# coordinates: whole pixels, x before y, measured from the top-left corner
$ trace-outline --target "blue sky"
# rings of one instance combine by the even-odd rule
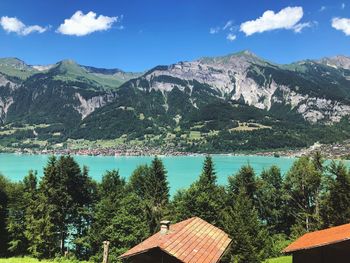
[[[223,55],[247,49],[262,57],[278,63],[287,63],[307,58],[316,58],[341,54],[350,56],[350,1],[326,0],[322,1],[310,0],[305,1],[269,0],[224,0],[117,0],[30,0],[0,0],[0,57],[17,57],[31,64],[50,64],[66,58],[72,59],[81,64],[110,68],[119,68],[129,71],[142,71],[161,64],[169,64],[181,61],[192,60],[200,57]]]

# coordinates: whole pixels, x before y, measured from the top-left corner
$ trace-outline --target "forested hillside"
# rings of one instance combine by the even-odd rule
[[[278,167],[272,166],[258,175],[248,163],[237,172],[229,176],[226,185],[218,185],[215,170],[215,165],[210,157],[206,157],[201,173],[196,181],[189,188],[177,192],[174,196],[170,197],[166,170],[160,158],[154,158],[150,166],[144,165],[138,167],[127,181],[116,171],[106,171],[99,183],[91,179],[87,167],[79,167],[72,156],[51,157],[44,169],[44,175],[40,180],[32,170],[21,182],[10,182],[5,176],[0,176],[0,257],[29,255],[41,259],[48,259],[64,255],[68,249],[70,257],[101,262],[102,250],[102,242],[108,239],[111,243],[110,262],[117,262],[118,256],[150,235],[159,230],[159,222],[163,219],[170,220],[174,223],[190,217],[197,216],[224,230],[234,239],[231,248],[221,262],[260,262],[267,258],[279,256],[282,249],[290,242],[305,232],[346,223],[350,216],[350,172],[343,163],[333,161],[326,164],[319,153],[312,157],[304,157],[297,159],[286,174],[282,175]]]
[[[285,65],[276,64],[262,59],[248,51],[244,51],[221,57],[203,58],[189,62],[181,62],[167,66],[158,66],[144,73],[129,73],[116,69],[103,69],[80,65],[70,60],[65,60],[49,66],[31,66],[15,58],[0,59],[0,149],[10,151],[21,149],[60,149],[69,147],[70,143],[77,147],[84,147],[79,144],[82,139],[88,144],[97,141],[113,141],[125,145],[140,145],[154,147],[173,148],[183,152],[210,152],[214,153],[308,147],[316,142],[327,143],[341,142],[350,137],[350,130],[348,117],[350,113],[350,58],[344,57],[325,58],[321,60],[307,60]]]

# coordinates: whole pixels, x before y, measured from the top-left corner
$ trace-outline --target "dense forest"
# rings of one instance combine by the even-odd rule
[[[168,219],[174,223],[196,215],[227,232],[233,240],[231,247],[221,262],[260,262],[269,257],[279,256],[282,249],[290,242],[305,232],[349,222],[350,214],[350,173],[344,163],[334,161],[326,162],[319,153],[311,157],[302,157],[296,160],[288,172],[283,175],[278,167],[272,166],[258,175],[249,164],[242,166],[240,170],[229,177],[226,186],[218,185],[214,164],[210,156],[206,156],[199,179],[186,189],[178,191],[174,196],[170,197],[166,170],[161,159],[155,157],[150,165],[143,165],[137,168],[126,181],[116,170],[106,172],[99,183],[91,179],[87,167],[80,167],[72,156],[50,157],[44,169],[44,175],[40,179],[33,170],[20,182],[12,182],[2,175],[0,179],[0,257],[22,256],[27,255],[41,259],[66,256],[74,258],[101,262],[103,241],[107,240],[111,241],[110,262],[118,262],[118,256],[125,251],[159,230],[159,222],[163,219]]]

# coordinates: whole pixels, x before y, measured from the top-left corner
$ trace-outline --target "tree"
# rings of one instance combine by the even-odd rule
[[[92,224],[89,235],[90,246],[95,259],[99,262],[102,254],[101,247],[102,242],[106,240],[111,242],[110,261],[116,261],[118,256],[141,241],[149,235],[149,227],[146,215],[144,201],[133,192],[128,189],[124,179],[120,177],[118,171],[112,171],[105,174],[99,187],[99,201],[96,206]]]
[[[329,194],[326,200],[325,207],[326,212],[324,214],[324,218],[327,224],[327,225],[334,226],[349,223],[350,219],[350,175],[344,163],[340,162],[336,163],[337,162],[332,161],[329,167],[329,170],[331,178],[329,189]]]
[[[8,251],[7,252],[9,238],[7,229],[6,228],[6,223],[8,204],[8,195],[7,190],[8,186],[10,183],[5,177],[0,174],[0,256],[2,257],[6,256]]]
[[[245,189],[244,190],[247,195],[253,202],[255,205],[257,190],[257,182],[255,173],[253,168],[248,164],[249,165],[242,166],[238,172],[234,176],[230,176],[228,180],[229,180],[229,184],[228,188],[229,194],[237,195],[241,190],[241,189]]]
[[[23,181],[24,189],[23,197],[26,201],[25,214],[25,227],[24,234],[26,238],[28,243],[27,252],[35,253],[37,251],[32,245],[36,239],[36,231],[35,227],[37,223],[36,220],[40,216],[36,214],[38,211],[37,207],[38,203],[38,187],[37,174],[32,171],[29,171],[29,174],[25,177]]]
[[[44,169],[44,175],[39,187],[37,202],[37,206],[33,214],[35,217],[33,225],[34,238],[29,249],[34,256],[41,258],[47,257],[51,258],[57,253],[63,254],[65,250],[67,240],[77,237],[82,234],[82,222],[87,222],[83,215],[91,204],[92,201],[93,185],[85,167],[82,174],[82,172],[79,166],[71,156],[61,156],[60,158],[50,157],[47,165]]]
[[[128,186],[130,189],[130,191],[132,191],[141,198],[143,199],[150,195],[147,191],[147,186],[146,179],[149,177],[150,169],[147,165],[139,165],[133,172],[129,179]]]
[[[176,221],[182,220],[190,217],[197,216],[214,225],[220,226],[220,219],[221,213],[225,205],[226,199],[227,197],[224,188],[217,185],[216,179],[216,175],[213,163],[211,157],[207,156],[204,162],[202,172],[198,180],[190,186],[189,190],[182,191],[178,191],[175,196],[171,207]]]
[[[312,159],[308,157],[302,157],[295,161],[293,165],[286,175],[284,188],[287,194],[287,203],[294,220],[294,224],[299,225],[298,229],[303,229],[307,232],[319,228],[320,224],[320,195],[322,184],[322,174],[315,166]]]
[[[269,229],[271,234],[284,233],[288,233],[288,225],[287,218],[285,211],[286,207],[285,206],[285,192],[283,186],[283,179],[280,170],[277,166],[272,166],[271,168],[267,169],[262,172],[258,181],[258,185],[259,185],[257,193],[258,204],[258,209],[260,217]]]
[[[25,190],[23,183],[19,182],[20,183],[11,183],[8,189],[8,196],[9,200],[8,205],[7,226],[7,230],[9,234],[10,241],[8,250],[13,255],[24,255],[27,251],[28,243],[24,233],[26,224],[25,223],[25,212],[27,204],[27,201],[24,196]]]
[[[254,263],[262,262],[267,256],[270,245],[268,233],[263,227],[259,220],[257,211],[254,206],[249,196],[245,193],[245,189],[241,188],[236,195],[232,206],[228,206],[223,214],[223,227],[227,233],[231,236],[233,240],[229,252],[226,257],[228,262],[243,263],[247,262]]]
[[[202,187],[205,188],[211,188],[216,185],[217,179],[216,173],[215,171],[213,162],[211,157],[208,155],[206,157],[204,162],[201,176],[200,176],[198,184]]]
[[[153,205],[162,207],[168,204],[169,200],[169,188],[167,178],[167,172],[161,159],[155,157],[152,162],[148,173],[146,173],[146,198],[152,201]]]
[[[155,233],[159,228],[159,224],[162,218],[169,203],[169,188],[167,178],[167,172],[163,164],[162,160],[157,157],[156,156],[153,160],[149,170],[145,175],[145,192],[146,208],[148,216],[148,220],[151,233]]]

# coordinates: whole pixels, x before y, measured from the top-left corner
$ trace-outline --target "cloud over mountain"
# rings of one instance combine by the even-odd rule
[[[332,19],[332,27],[345,33],[345,35],[349,36],[350,34],[350,19],[346,18],[339,18],[337,17]]]
[[[254,20],[247,21],[241,24],[240,31],[244,32],[246,36],[249,36],[258,33],[279,29],[284,29],[295,30],[297,33],[304,24],[297,24],[303,17],[303,7],[287,7],[276,13],[271,10],[265,11],[262,16]]]

